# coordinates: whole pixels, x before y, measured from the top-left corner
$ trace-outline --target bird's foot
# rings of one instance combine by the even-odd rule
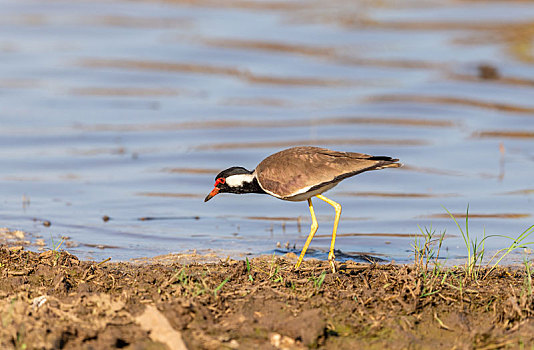
[[[335,258],[335,257],[332,253],[330,256],[329,254],[328,260],[331,266],[333,274],[334,273],[336,273]]]
[[[335,263],[332,259],[330,262],[330,263],[332,270],[333,273],[336,273],[336,268]]]

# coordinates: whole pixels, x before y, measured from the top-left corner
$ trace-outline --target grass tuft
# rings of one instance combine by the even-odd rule
[[[524,261],[525,270],[526,274],[525,275],[524,282],[523,291],[526,296],[531,297],[533,296],[533,290],[532,277],[533,269],[532,262],[529,262],[526,258]]]
[[[439,270],[440,265],[438,260],[445,235],[445,231],[444,231],[437,235],[435,229],[425,227],[424,229],[419,226],[418,227],[421,233],[421,236],[414,238],[414,242],[412,246],[414,250],[414,264],[416,268],[426,274],[428,271],[429,264],[433,264],[433,270]],[[419,238],[422,236],[422,239]]]
[[[461,233],[467,252],[467,259],[463,267],[465,273],[465,277],[474,281],[487,278],[492,271],[494,271],[501,261],[509,254],[518,249],[525,248],[530,245],[534,244],[534,242],[525,242],[534,231],[534,224],[524,231],[516,238],[505,235],[487,235],[484,228],[481,239],[472,235],[469,229],[469,206],[467,206],[465,221],[465,226],[463,227],[449,210],[444,208],[449,215],[453,220]],[[419,226],[423,239],[415,238],[412,247],[414,250],[414,265],[422,274],[425,280],[434,278],[440,274],[440,265],[438,261],[441,248],[445,235],[445,230],[438,235],[432,227],[423,229]],[[486,264],[483,265],[485,253],[485,241],[493,237],[499,237],[508,239],[512,241],[510,245],[497,251]],[[527,272],[530,276],[530,265],[527,266]],[[433,269],[429,272],[429,265],[433,265]],[[483,271],[485,275],[481,275]]]
[[[453,220],[460,231],[464,241],[465,246],[467,250],[467,260],[464,266],[466,277],[477,280],[482,269],[483,268],[482,263],[485,251],[485,241],[490,236],[486,236],[484,228],[483,237],[479,242],[478,237],[472,238],[469,231],[469,204],[466,211],[465,226],[465,231],[460,225],[452,213],[445,208],[446,211]]]
[[[249,281],[252,283],[254,282],[254,279],[251,273],[251,264],[247,256],[245,262],[245,263],[248,276]]]
[[[510,246],[501,249],[496,252],[490,260],[490,264],[499,254],[503,253],[500,257],[493,265],[488,271],[484,277],[486,277],[497,267],[501,260],[509,254],[517,249],[523,248],[527,248],[528,245],[534,244],[534,242],[529,242],[523,243],[523,241],[529,237],[534,231],[534,224],[528,228],[516,238],[504,235],[493,235],[499,237],[506,238],[513,241]]]
[[[422,285],[420,297],[427,297],[437,293],[440,291],[438,288],[440,284],[435,283],[440,279],[442,272],[441,265],[439,262],[440,251],[445,237],[445,231],[438,234],[436,232],[432,227],[423,229],[419,227],[421,235],[414,238],[414,242],[412,246],[414,250],[414,264],[416,269],[422,278]],[[446,278],[447,273],[446,271],[441,282]],[[433,266],[429,271],[429,265]]]
[[[326,275],[326,271],[323,271],[318,277],[314,276],[312,276],[308,279],[313,282],[314,287],[317,292],[320,290],[324,282]]]

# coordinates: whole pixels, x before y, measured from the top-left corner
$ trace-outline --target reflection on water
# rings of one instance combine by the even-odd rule
[[[411,245],[424,227],[447,232],[443,251],[450,260],[464,256],[462,239],[445,208],[463,220],[469,204],[470,233],[518,235],[533,223],[531,175],[534,171],[534,3],[495,1],[401,2],[210,1],[137,1],[73,2],[9,0],[0,3],[0,22],[2,26],[0,78],[2,105],[0,112],[0,186],[3,198],[0,225],[30,232],[33,240],[52,246],[68,235],[66,245],[72,253],[95,259],[125,259],[196,250],[222,256],[300,251],[311,223],[306,203],[287,203],[268,196],[222,195],[206,204],[203,200],[219,171],[235,164],[253,169],[264,157],[282,148],[303,144],[398,157],[406,165],[400,169],[366,173],[343,182],[328,194],[344,206],[335,253],[340,258],[386,259],[404,262],[411,259]],[[326,259],[334,214],[330,205],[315,203],[320,228],[309,255]],[[494,251],[507,243],[497,238],[486,241],[486,248]],[[277,250],[278,242],[288,242],[287,250]]]
[[[496,138],[500,139],[509,138],[516,138],[525,139],[534,138],[534,131],[519,131],[511,130],[509,131],[485,131],[475,132],[473,135],[480,138]]]
[[[404,198],[422,198],[441,197],[445,197],[458,196],[457,194],[453,194],[421,193],[397,193],[375,192],[338,192],[336,196],[346,196],[365,197],[369,197]]]
[[[517,219],[528,218],[533,215],[526,213],[505,213],[483,214],[477,214],[469,213],[468,215],[465,213],[451,213],[456,218],[465,218],[468,216],[469,219],[486,218],[510,219]],[[451,216],[447,214],[443,214],[433,214],[425,216],[431,218],[448,218]]]
[[[200,194],[194,193],[177,193],[157,192],[141,192],[136,194],[140,196],[155,197],[167,197],[186,198],[201,198],[206,197]]]
[[[534,107],[525,107],[503,103],[488,102],[456,97],[428,96],[424,96],[394,95],[390,96],[384,95],[386,96],[375,96],[370,99],[377,101],[394,101],[418,103],[423,104],[427,103],[452,105],[469,106],[493,110],[496,110],[514,113],[525,114],[530,115],[534,114]]]
[[[83,61],[81,66],[93,68],[116,68],[121,69],[158,71],[195,74],[234,77],[251,84],[267,84],[297,86],[347,86],[352,84],[348,81],[342,80],[335,80],[327,78],[299,77],[286,77],[266,76],[254,74],[248,71],[237,68],[211,65],[205,64],[167,62],[150,61],[116,60],[90,59]]]
[[[376,117],[337,117],[333,116],[328,118],[317,118],[301,120],[248,120],[192,121],[177,123],[168,123],[126,124],[117,125],[109,124],[87,125],[79,124],[75,126],[84,131],[115,131],[126,132],[157,131],[191,129],[251,128],[283,128],[342,125],[361,124],[415,127],[454,127],[455,123],[447,120],[386,118]],[[263,105],[265,101],[260,101],[263,103],[256,103],[253,101],[249,101],[248,105]]]
[[[270,148],[268,149],[279,148],[281,149],[296,146],[310,144],[326,146],[343,145],[379,145],[402,146],[413,146],[422,145],[426,142],[421,140],[399,139],[384,139],[380,140],[376,139],[312,139],[302,139],[283,141],[272,142],[268,141],[264,142],[225,143],[212,143],[196,147],[200,150],[214,150],[239,149]]]

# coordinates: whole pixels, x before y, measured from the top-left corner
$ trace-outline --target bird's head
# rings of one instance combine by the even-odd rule
[[[245,193],[248,184],[252,183],[254,179],[253,173],[246,169],[242,167],[232,167],[222,171],[216,176],[215,181],[214,189],[207,195],[204,201],[206,202],[219,193]]]

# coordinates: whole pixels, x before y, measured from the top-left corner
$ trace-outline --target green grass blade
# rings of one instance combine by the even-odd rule
[[[222,283],[218,285],[214,290],[214,294],[216,297],[218,292],[230,279],[230,277],[227,277],[226,279],[221,282]]]

